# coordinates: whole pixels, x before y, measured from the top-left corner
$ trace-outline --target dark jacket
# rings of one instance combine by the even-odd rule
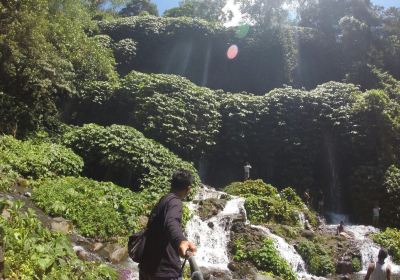
[[[182,201],[178,196],[172,193],[169,193],[161,199],[159,203],[154,207],[149,218],[146,244],[145,246],[143,260],[139,265],[139,269],[155,277],[172,277],[170,278],[180,277],[182,273],[181,268],[181,262],[179,257],[178,248],[181,241],[186,240],[183,234],[181,225],[182,213]]]

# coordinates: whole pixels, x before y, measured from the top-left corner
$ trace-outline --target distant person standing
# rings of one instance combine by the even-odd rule
[[[373,215],[372,220],[373,226],[378,227],[379,225],[379,220],[380,212],[381,208],[379,207],[377,203],[376,203],[374,208],[373,209]]]
[[[310,190],[308,187],[304,192],[303,197],[304,195],[304,200],[308,208],[309,207],[311,206],[311,199]]]
[[[364,280],[390,280],[391,278],[391,268],[390,264],[386,263],[385,262],[386,257],[387,259],[388,254],[387,250],[382,248],[379,250],[378,257],[378,261],[374,263],[375,262],[371,262],[369,265],[366,276],[365,276]]]
[[[246,162],[244,166],[244,180],[248,180],[250,177],[250,169],[252,168],[250,164],[248,163],[250,162]]]

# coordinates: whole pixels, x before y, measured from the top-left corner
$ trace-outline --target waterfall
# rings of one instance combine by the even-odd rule
[[[339,182],[339,178],[336,166],[337,166],[336,162],[335,153],[335,148],[334,144],[332,140],[332,136],[328,133],[324,133],[324,143],[326,148],[327,154],[327,160],[329,172],[329,191],[330,207],[331,211],[328,215],[332,223],[338,223],[342,220],[346,222],[348,221],[348,216],[343,214],[342,215],[343,209],[343,201],[342,190]]]
[[[228,201],[222,212],[203,222],[200,217],[195,214],[186,226],[186,231],[188,239],[198,245],[196,256],[196,260],[199,266],[215,269],[228,271],[227,267],[229,262],[228,256],[227,247],[229,241],[231,224],[235,217],[237,217],[243,213],[239,212],[244,208],[244,198],[235,198]],[[207,189],[207,191],[200,191],[196,199],[214,198],[218,198],[224,193],[213,191]],[[190,202],[189,207],[193,213],[197,210],[198,205]]]
[[[368,235],[372,233],[376,233],[380,230],[372,226],[356,225],[351,225],[346,227],[346,231],[350,232],[354,235],[354,239],[359,243],[360,250],[362,257],[362,273],[365,273],[367,269],[370,262],[373,261],[377,261],[377,258],[380,247],[376,244],[373,241]],[[392,273],[400,273],[400,266],[393,263],[391,258],[389,255],[385,262],[391,263]]]
[[[223,211],[207,220],[203,221],[195,213],[199,206],[194,203],[189,203],[189,208],[193,211],[194,215],[188,223],[186,227],[187,237],[197,245],[197,250],[196,259],[200,267],[210,270],[216,269],[216,270],[229,272],[228,265],[229,261],[227,247],[230,237],[230,228],[234,219],[241,218],[249,225],[244,207],[244,198],[232,197],[227,203]],[[257,225],[250,226],[258,229],[273,240],[276,248],[284,259],[290,264],[292,268],[298,275],[299,279],[326,279],[321,277],[316,277],[307,273],[305,268],[305,264],[301,257],[296,251],[293,246],[289,244],[282,238],[271,233],[267,228]],[[196,196],[194,202],[200,200],[210,198],[220,198],[228,194],[208,188],[202,188]]]

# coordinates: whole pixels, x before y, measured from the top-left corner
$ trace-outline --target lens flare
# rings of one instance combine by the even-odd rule
[[[236,57],[238,54],[239,50],[237,45],[232,45],[228,48],[227,53],[227,58],[231,60],[236,58]]]
[[[243,23],[239,25],[236,29],[235,34],[236,38],[242,39],[246,37],[249,32],[250,28],[251,27],[247,24]]]

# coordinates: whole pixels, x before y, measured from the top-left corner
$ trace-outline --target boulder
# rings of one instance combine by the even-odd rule
[[[125,260],[128,256],[128,249],[125,245],[125,247],[120,247],[116,249],[116,250],[111,253],[110,257],[110,261],[115,264],[120,263]]]
[[[309,239],[313,239],[315,236],[315,232],[311,230],[302,230],[301,235],[301,236],[306,238]]]
[[[97,251],[98,251],[104,247],[104,244],[99,242],[97,242],[92,245],[92,250],[96,252]]]
[[[69,233],[72,231],[73,227],[71,222],[61,217],[55,217],[57,218],[53,218],[51,222],[51,230],[64,233]]]
[[[336,273],[342,275],[344,275],[349,274],[353,272],[352,264],[351,261],[338,261],[336,267]]]
[[[7,209],[3,209],[1,215],[1,216],[7,220],[10,219],[11,216],[8,210]]]
[[[256,274],[255,276],[255,280],[274,280],[278,278],[274,278],[271,276],[259,274]]]

